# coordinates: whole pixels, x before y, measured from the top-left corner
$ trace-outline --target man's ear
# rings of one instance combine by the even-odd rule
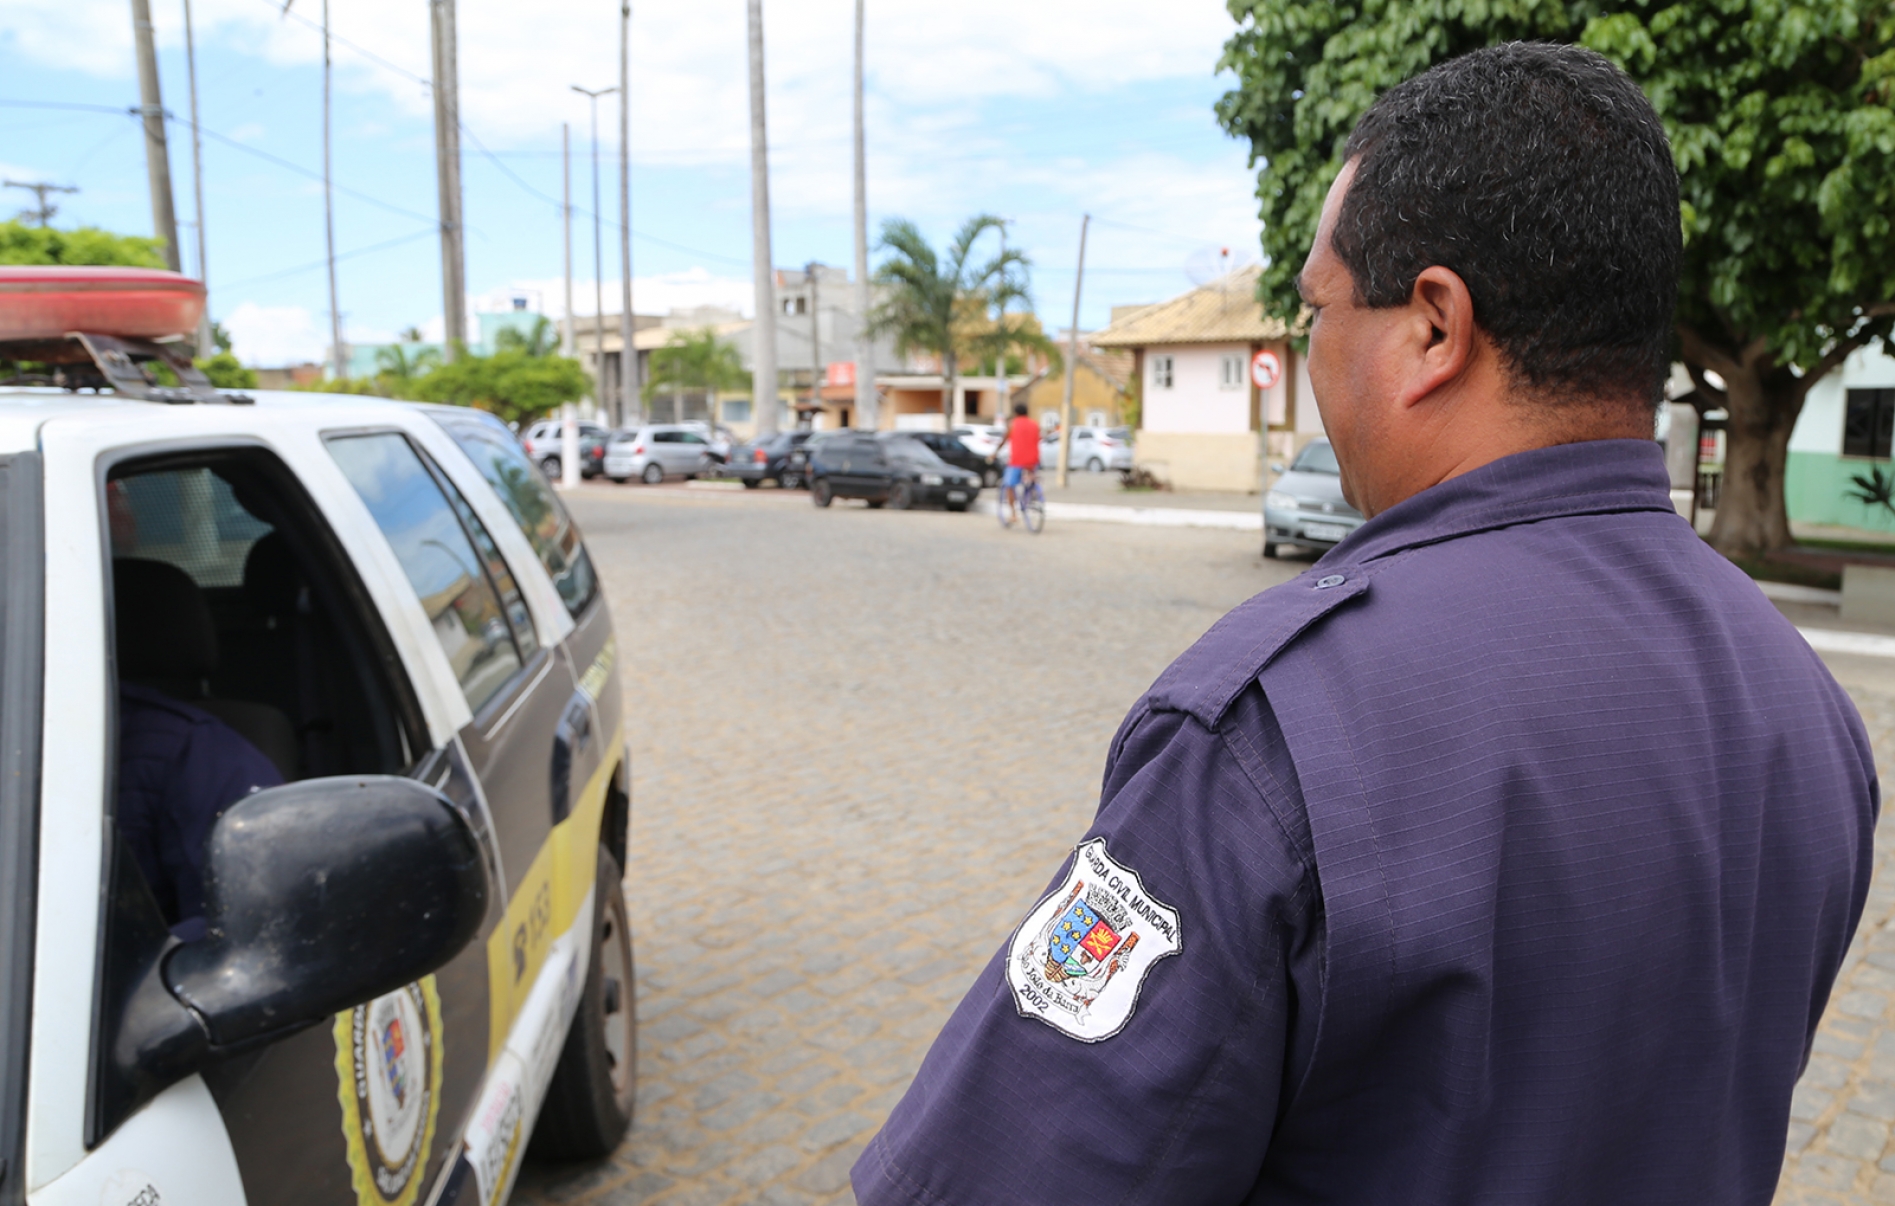
[[[1401,393],[1400,401],[1403,406],[1414,406],[1462,374],[1474,356],[1478,335],[1471,296],[1464,281],[1453,270],[1437,265],[1422,270],[1414,284],[1409,308],[1417,323],[1426,323],[1426,338],[1414,373]]]

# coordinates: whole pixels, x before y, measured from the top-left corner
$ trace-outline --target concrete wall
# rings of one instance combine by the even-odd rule
[[[1144,357],[1142,433],[1247,433],[1251,430],[1250,393],[1247,381],[1248,344],[1178,345],[1147,348]],[[1244,377],[1235,388],[1220,385],[1220,362],[1225,355],[1237,355],[1246,364]],[[1171,356],[1174,367],[1172,386],[1166,387],[1156,383],[1157,362],[1164,356]]]
[[[1142,429],[1137,436],[1135,447],[1136,462],[1179,489],[1217,490],[1256,493],[1261,489],[1261,437],[1257,432],[1171,432]]]
[[[1895,533],[1895,515],[1880,506],[1871,506],[1848,496],[1853,476],[1868,474],[1872,468],[1891,469],[1890,461],[1842,455],[1847,390],[1851,388],[1895,388],[1895,358],[1866,349],[1853,354],[1843,366],[1812,386],[1791,437],[1785,483],[1786,507],[1794,522],[1847,526]]]

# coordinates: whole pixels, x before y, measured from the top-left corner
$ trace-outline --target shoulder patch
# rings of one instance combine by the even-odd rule
[[[1118,1034],[1131,1018],[1144,980],[1158,961],[1183,949],[1179,912],[1153,898],[1145,889],[1137,873],[1112,859],[1102,838],[1096,837],[1078,846],[1069,874],[1025,919],[1009,947],[1006,978],[1020,1016],[1036,1019],[1079,1041],[1098,1042]]]
[[[1309,573],[1258,594],[1228,613],[1159,677],[1146,696],[1154,705],[1191,714],[1208,728],[1213,728],[1232,702],[1278,654],[1330,612],[1369,591],[1370,570],[1362,566],[1343,566]]]

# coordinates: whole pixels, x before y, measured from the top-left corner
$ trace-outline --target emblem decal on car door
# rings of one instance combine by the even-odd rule
[[[421,1191],[436,1128],[443,1064],[443,1029],[440,1003],[433,975],[337,1016],[334,1029],[338,1088],[348,1159],[359,1206],[412,1206]]]

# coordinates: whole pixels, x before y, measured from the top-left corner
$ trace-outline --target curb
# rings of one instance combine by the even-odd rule
[[[1145,526],[1203,528],[1260,532],[1264,526],[1261,512],[1197,510],[1178,508],[1157,508],[1059,502],[1050,501],[1045,505],[1048,518],[1087,522],[1109,522]]]

